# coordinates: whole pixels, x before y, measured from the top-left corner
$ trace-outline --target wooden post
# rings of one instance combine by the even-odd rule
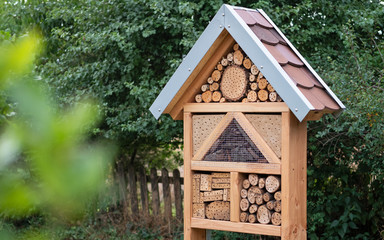
[[[145,169],[142,166],[140,169],[140,177],[139,175],[140,183],[140,189],[142,208],[143,213],[145,216],[149,215],[148,200],[148,191],[146,175]]]
[[[178,169],[174,169],[173,172],[173,176],[174,190],[175,200],[176,216],[177,220],[181,221],[182,219],[183,212],[182,207],[181,188],[181,186],[180,173]]]
[[[282,180],[281,193],[282,197],[281,204],[282,226],[282,239],[296,240],[307,239],[307,235],[306,231],[307,225],[307,208],[306,203],[307,181],[307,163],[306,159],[307,141],[307,125],[305,121],[299,122],[292,112],[282,112]]]
[[[168,223],[170,223],[172,218],[172,205],[170,189],[169,181],[168,170],[164,168],[162,170],[162,180],[163,190],[164,208],[164,212],[165,218]]]
[[[199,229],[191,228],[192,212],[192,179],[191,170],[192,148],[192,113],[184,113],[184,240],[206,240],[206,231],[203,229]]]
[[[152,199],[152,207],[153,215],[158,216],[160,212],[159,210],[160,208],[160,202],[158,184],[158,180],[157,171],[154,167],[153,169],[152,167],[150,177],[151,181]]]
[[[134,165],[129,165],[128,168],[128,179],[130,194],[132,216],[137,216],[138,214],[138,203],[137,192],[136,181],[135,170],[133,166]]]

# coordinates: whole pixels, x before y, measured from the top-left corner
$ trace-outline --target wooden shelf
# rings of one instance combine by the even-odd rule
[[[217,230],[237,232],[253,234],[258,234],[274,236],[281,236],[281,226],[268,225],[258,224],[245,223],[226,221],[211,220],[205,219],[192,218],[191,223],[192,228]]]
[[[289,110],[288,106],[283,102],[264,102],[260,103],[189,103],[184,105],[184,112],[210,113],[231,112],[266,113],[275,113],[288,112]]]
[[[191,169],[197,171],[208,171],[237,172],[248,173],[269,174],[273,174],[277,175],[281,174],[281,164],[263,163],[254,163],[232,162],[225,162],[203,161],[191,161]]]

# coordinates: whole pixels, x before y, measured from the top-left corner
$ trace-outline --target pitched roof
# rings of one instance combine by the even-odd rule
[[[301,121],[307,116],[310,111],[339,114],[345,107],[342,103],[283,34],[262,10],[256,10],[237,7],[227,5],[223,5],[185,58],[152,105],[150,110],[157,119],[164,112],[170,113],[175,104],[177,103],[188,87],[201,69],[200,65],[206,63],[208,53],[219,49],[216,43],[220,38],[224,32],[228,32],[260,70],[298,119]]]

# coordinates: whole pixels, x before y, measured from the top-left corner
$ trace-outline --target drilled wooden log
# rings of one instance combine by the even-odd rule
[[[244,68],[248,69],[249,70],[251,68],[252,64],[251,60],[249,58],[245,58],[243,61],[243,64]]]
[[[265,183],[265,187],[268,192],[273,193],[279,190],[281,184],[280,177],[272,175],[271,175],[267,177]]]
[[[219,102],[222,103],[226,102],[226,99],[223,97],[222,96]]]
[[[247,85],[247,79],[245,71],[241,68],[237,66],[229,66],[224,71],[220,86],[221,91],[223,96],[227,99],[232,101],[236,101],[241,99],[244,95],[246,91]]]
[[[260,189],[264,188],[265,186],[265,178],[259,178],[259,182],[258,185]]]
[[[216,69],[220,71],[224,70],[223,69],[223,66],[220,62],[218,65],[217,63]]]
[[[253,205],[250,205],[249,210],[250,213],[252,214],[256,212],[258,208],[259,207],[255,204],[251,204]]]
[[[267,101],[269,96],[268,92],[265,90],[259,90],[258,93],[258,99],[263,102]]]
[[[271,84],[269,83],[268,82],[267,89],[269,92],[274,92],[275,91]]]
[[[214,70],[211,75],[211,76],[213,80],[214,81],[216,82],[220,80],[221,76],[221,71],[217,70]]]
[[[270,92],[269,95],[269,100],[272,102],[276,102],[277,100],[277,93],[275,92]]]
[[[255,202],[257,205],[261,205],[264,204],[263,195],[261,194],[256,194],[255,197]]]
[[[218,90],[220,86],[218,82],[216,82],[212,83],[209,87],[209,90],[213,92]]]
[[[268,201],[266,204],[266,207],[270,210],[274,210],[275,200],[270,200],[272,201]]]
[[[244,189],[248,189],[250,187],[250,183],[248,179],[244,179],[242,183],[242,185]]]
[[[256,219],[256,215],[254,214],[249,214],[248,219],[249,222],[251,223],[255,223],[257,218]]]
[[[248,194],[248,193],[247,189],[242,189],[240,193],[241,198],[247,198]]]
[[[271,214],[270,210],[267,209],[265,205],[260,205],[257,211],[257,219],[259,223],[264,224],[268,224],[271,220]]]
[[[250,205],[249,201],[246,199],[241,199],[240,204],[240,209],[243,211],[247,211]]]
[[[249,102],[247,98],[243,98],[241,102],[244,103],[248,103]]]
[[[254,204],[256,201],[256,196],[254,195],[250,195],[252,196],[247,196],[247,198],[250,203],[250,204]]]
[[[274,204],[274,210],[277,212],[281,212],[281,201],[276,200]]]
[[[263,200],[266,202],[268,202],[272,200],[273,199],[273,195],[271,193],[267,192],[263,194]]]
[[[240,64],[241,66],[243,62],[244,56],[240,50],[236,50],[234,53],[234,57],[233,61],[235,64],[240,66]]]
[[[211,84],[215,81],[211,78],[213,77],[208,77],[207,82],[209,84]]]
[[[225,191],[221,190],[216,190],[212,191],[204,192],[203,201],[206,202],[216,201],[223,200],[223,192]]]
[[[235,51],[239,50],[240,46],[239,48],[239,44],[235,43],[237,44],[234,44],[233,49]]]
[[[221,60],[221,65],[224,67],[228,66],[228,61],[229,63],[228,59],[224,58]]]
[[[233,53],[229,53],[228,52],[227,57],[226,59],[230,62],[234,61],[233,60]]]
[[[281,200],[281,191],[276,191],[274,194],[275,201],[276,200]]]
[[[271,221],[273,225],[280,226],[281,224],[281,214],[277,212],[274,212],[271,217]]]
[[[201,87],[201,91],[204,92],[208,91],[209,90],[209,86],[211,85],[208,84],[203,84]]]
[[[265,192],[265,190],[260,188],[257,186],[252,186],[248,191],[248,196],[258,194],[264,194]]]
[[[249,80],[250,82],[254,82],[256,80],[256,76],[252,74],[249,75]]]
[[[220,91],[214,91],[212,94],[212,100],[215,102],[219,102],[221,99],[222,95]]]
[[[212,101],[212,92],[208,90],[209,91],[204,92],[202,95],[202,100],[206,103],[208,103]]]
[[[252,65],[251,68],[251,72],[253,75],[257,75],[259,73],[259,69],[255,66],[257,65]]]
[[[258,73],[256,81],[259,82],[263,77],[264,79],[264,76],[259,70],[259,73]]]
[[[261,78],[258,82],[259,89],[266,89],[268,85],[268,82],[265,78]]]
[[[254,91],[252,90],[247,93],[247,98],[248,102],[255,102],[257,99],[257,93]]]
[[[202,94],[197,94],[195,97],[195,102],[200,103],[202,102]]]
[[[247,222],[248,221],[248,217],[249,213],[247,212],[241,212],[240,215],[240,222]]]
[[[252,186],[256,186],[258,183],[259,178],[257,174],[249,174],[248,177],[248,179],[250,183]]]
[[[254,90],[258,90],[258,84],[256,82],[252,82],[250,85],[250,89],[256,91]]]

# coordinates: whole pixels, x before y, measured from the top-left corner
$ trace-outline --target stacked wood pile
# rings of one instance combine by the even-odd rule
[[[197,103],[206,102],[204,103],[215,102],[281,102],[282,100],[272,86],[244,52],[240,48],[238,44],[234,44],[233,51],[224,56],[221,61],[219,61],[208,79],[201,87],[201,92],[195,96],[195,100]]]
[[[243,180],[242,184],[242,188],[240,193],[241,197],[240,206],[241,211],[240,218],[241,222],[257,223],[266,224],[281,225],[281,193],[280,188],[281,182],[279,176],[271,175],[265,175],[249,174],[246,179]]]
[[[214,172],[212,173],[197,173],[193,174],[193,180],[192,184],[193,194],[192,198],[193,204],[192,210],[193,212],[192,216],[198,218],[204,218],[218,220],[223,220],[230,221],[230,173],[222,173]]]

